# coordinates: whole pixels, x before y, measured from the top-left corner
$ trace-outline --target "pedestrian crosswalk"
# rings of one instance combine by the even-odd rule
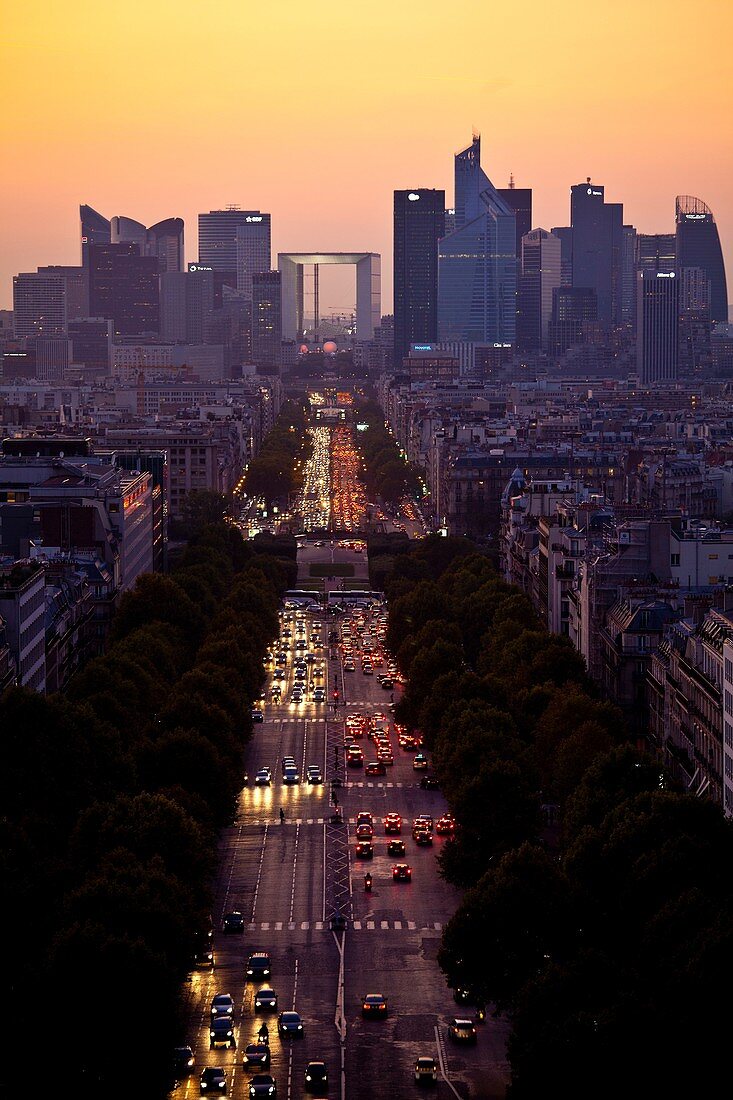
[[[362,919],[349,921],[348,928],[357,931],[417,931],[423,933],[442,931],[443,926],[442,922],[435,922],[423,924],[408,920],[379,920]],[[287,931],[318,931],[329,930],[329,923],[322,921],[266,921],[257,923],[252,923],[247,926],[248,933]]]
[[[290,826],[321,826],[331,822],[330,817],[296,818],[286,818],[282,826],[284,828]],[[277,820],[275,817],[263,818],[252,818],[240,817],[235,822],[235,827],[244,826],[263,827],[267,825],[271,825]],[[356,817],[349,817],[346,822],[351,825],[356,825]],[[282,827],[278,823],[278,830]]]

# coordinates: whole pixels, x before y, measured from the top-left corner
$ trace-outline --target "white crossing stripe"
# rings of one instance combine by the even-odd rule
[[[408,930],[415,930],[416,926],[416,922],[408,921],[407,924]]]
[[[265,931],[269,930],[270,926],[270,922],[263,922],[261,925],[261,930]],[[250,926],[251,928],[254,926]]]
[[[356,930],[361,930],[362,926],[362,922],[354,919],[353,924],[353,928]]]
[[[367,921],[367,929],[370,930],[374,930],[375,926],[375,922],[373,921]]]
[[[389,927],[389,922],[385,920],[384,920],[380,922],[380,925],[381,929],[388,929]]]
[[[308,930],[310,926],[310,922],[309,921],[305,921],[300,924],[301,930]]]
[[[325,927],[324,922],[320,921],[317,921],[315,925],[315,929],[320,931],[321,930]]]
[[[402,922],[400,921],[396,921],[395,920],[394,925],[395,930],[401,930],[402,928]]]
[[[279,931],[282,930],[283,926],[283,922],[276,922],[274,926],[275,930]]]
[[[434,922],[433,926],[435,930],[441,930],[442,926],[440,922]]]

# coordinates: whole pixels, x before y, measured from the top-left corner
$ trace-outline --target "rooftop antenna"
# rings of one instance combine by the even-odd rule
[[[515,183],[514,179],[513,172],[510,172],[509,187],[511,190],[515,189]]]
[[[590,184],[591,182],[591,177],[587,177],[587,184]]]
[[[234,203],[230,203],[226,205],[225,209],[228,210],[239,210],[240,208],[239,204]]]

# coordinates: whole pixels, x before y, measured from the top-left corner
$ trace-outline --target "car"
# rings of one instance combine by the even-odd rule
[[[343,666],[344,671],[347,671],[351,672],[355,671],[355,665],[354,660],[348,659],[344,661]]]
[[[434,824],[432,815],[420,814],[413,819],[413,831],[418,828],[427,828],[428,830],[432,830]]]
[[[392,877],[394,882],[406,881],[407,882],[411,881],[412,871],[411,867],[407,864],[401,863],[399,864],[395,864],[392,869]]]
[[[314,702],[319,703],[324,703],[326,700],[325,693],[325,689],[316,687],[314,691]]]
[[[347,753],[347,765],[352,768],[359,768],[363,767],[364,759],[362,751],[356,746],[350,746]]]
[[[433,775],[426,775],[422,776],[419,785],[422,790],[438,790],[439,788],[438,778]]]
[[[236,1044],[231,1016],[222,1015],[212,1018],[210,1025],[210,1049],[214,1049],[220,1046],[234,1047]]]
[[[439,818],[434,829],[438,835],[451,835],[455,830],[455,820],[451,814],[446,813]]]
[[[194,967],[199,968],[213,968],[215,964],[215,958],[213,948],[210,942],[198,946],[194,953],[193,960]]]
[[[451,1040],[457,1043],[475,1044],[477,1040],[477,1032],[473,1021],[464,1017],[459,1018],[451,1018],[449,1025],[449,1036]]]
[[[380,993],[367,993],[362,999],[362,1016],[366,1018],[374,1018],[385,1017],[387,1014],[387,1002],[385,997]]]
[[[174,1047],[172,1061],[172,1068],[174,1076],[178,1079],[190,1076],[192,1074],[195,1064],[195,1060],[192,1048],[190,1046]]]
[[[317,765],[309,765],[307,768],[307,781],[311,784],[318,784],[323,782],[323,776],[322,769]]]
[[[255,1011],[262,1009],[273,1010],[277,1010],[278,1000],[276,992],[271,988],[266,986],[258,990],[254,997],[254,1007]]]
[[[311,1092],[319,1092],[327,1088],[328,1082],[328,1076],[326,1063],[322,1061],[311,1061],[307,1063],[304,1076],[304,1086],[306,1091]]]
[[[289,785],[296,784],[300,782],[300,777],[296,767],[286,767],[283,772],[283,783]]]
[[[419,846],[431,846],[433,843],[433,836],[429,829],[425,828],[421,828],[414,831],[413,834],[414,839]]]
[[[373,827],[373,816],[371,812],[367,811],[358,811],[356,818],[356,823],[357,827],[364,824],[369,825]]]
[[[384,762],[380,760],[368,762],[365,767],[365,774],[372,776],[386,776],[386,767]]]
[[[361,840],[357,842],[356,849],[356,854],[357,858],[365,858],[370,859],[373,857],[374,851],[372,842],[367,840]]]
[[[278,1022],[278,1031],[281,1037],[286,1037],[291,1036],[298,1037],[302,1037],[304,1031],[302,1019],[299,1013],[294,1011],[287,1011],[279,1013]]]
[[[269,786],[271,783],[271,773],[269,768],[263,768],[256,772],[254,783],[258,786]]]
[[[348,926],[348,920],[341,912],[335,912],[331,914],[329,922],[329,927],[331,931],[344,931]]]
[[[243,1067],[246,1069],[268,1069],[270,1065],[270,1050],[268,1045],[264,1043],[253,1043],[246,1046],[243,1056]]]
[[[394,757],[390,748],[379,748],[377,754],[377,760],[387,766],[394,765]]]
[[[229,993],[218,993],[212,998],[210,1014],[212,1018],[222,1017],[229,1018],[233,1017],[234,1006],[233,999]]]
[[[405,843],[401,840],[391,840],[387,846],[387,856],[404,856],[406,851]]]
[[[265,952],[257,952],[249,955],[246,967],[246,979],[259,980],[269,977],[271,973],[271,959],[269,954]]]
[[[435,1058],[426,1056],[422,1056],[417,1058],[414,1069],[414,1079],[416,1084],[432,1084],[437,1083],[438,1077],[437,1066]]]
[[[270,1074],[257,1074],[252,1077],[249,1086],[249,1098],[263,1097],[274,1098],[277,1096],[277,1088],[275,1079]]]
[[[364,675],[373,675],[373,669],[371,665],[364,663],[362,666],[362,671]]]
[[[222,930],[224,934],[234,934],[243,933],[245,924],[244,916],[242,912],[238,910],[232,910],[223,916]]]
[[[355,834],[357,840],[372,840],[374,832],[372,825],[367,823],[363,823],[356,825]]]
[[[394,687],[394,681],[388,677],[384,676],[380,678],[381,687],[386,690],[392,690]]]
[[[292,691],[290,698],[290,705],[299,705],[303,703],[303,696],[302,692],[298,691]]]
[[[209,1095],[213,1093],[221,1094],[226,1093],[226,1076],[223,1068],[219,1067],[206,1067],[203,1071],[200,1080],[200,1095]]]
[[[412,764],[414,770],[426,770],[428,767],[428,761],[426,756],[422,753],[418,753],[413,760],[413,766]]]
[[[389,812],[384,819],[384,828],[386,834],[401,834],[402,818],[397,812]]]
[[[251,712],[251,721],[254,723],[262,723],[264,720],[264,716],[261,710],[253,709]]]

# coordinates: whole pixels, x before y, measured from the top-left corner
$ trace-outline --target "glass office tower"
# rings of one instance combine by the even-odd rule
[[[79,209],[80,216],[81,263],[84,268],[88,268],[89,254],[89,248],[95,244],[111,244],[111,222],[88,205],[82,204]]]
[[[710,284],[710,294],[709,305],[711,322],[728,323],[728,302],[726,276],[721,246],[717,227],[711,209],[701,200],[691,196],[678,196],[676,200],[676,247],[678,271],[682,272],[687,268],[698,268],[705,272]]]
[[[432,343],[438,338],[438,245],[445,232],[445,191],[432,189],[413,189],[394,191],[394,366],[400,367],[404,357],[409,354],[411,343]]]
[[[482,343],[505,342],[514,343],[516,332],[516,298],[517,278],[515,213],[500,195],[480,166],[480,137],[475,135],[470,146],[455,157],[455,230],[439,243],[438,329],[440,341],[461,341]]]

